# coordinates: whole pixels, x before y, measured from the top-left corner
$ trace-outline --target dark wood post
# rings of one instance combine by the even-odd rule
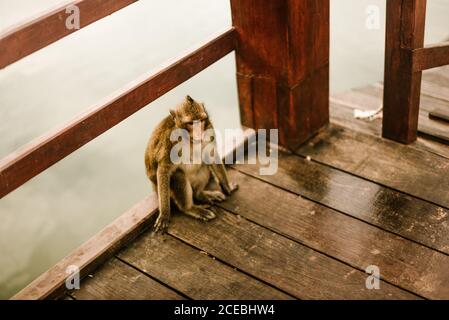
[[[403,143],[410,143],[416,140],[417,136],[422,71],[413,71],[413,50],[424,46],[424,38],[426,7],[426,0],[388,0],[387,5],[385,70],[384,91],[383,137]]]
[[[281,145],[290,149],[296,148],[329,122],[329,0],[231,0],[233,24],[237,31],[237,47],[236,51],[237,77],[242,124],[255,129],[279,128],[279,140]]]

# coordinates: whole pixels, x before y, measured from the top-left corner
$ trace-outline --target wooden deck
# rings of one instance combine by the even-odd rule
[[[81,289],[65,293],[64,297],[70,299],[449,299],[449,147],[442,142],[449,133],[449,124],[429,119],[427,115],[435,109],[449,112],[449,68],[445,67],[424,74],[420,126],[421,136],[416,143],[407,146],[380,138],[381,119],[370,122],[352,119],[353,108],[377,109],[381,100],[381,85],[370,86],[331,97],[331,125],[294,153],[279,152],[278,173],[271,176],[259,176],[257,165],[236,165],[229,169],[230,178],[240,184],[240,190],[217,208],[218,218],[208,223],[200,222],[180,214],[174,216],[167,235],[154,235],[148,230],[141,232],[139,237],[117,253],[81,282]],[[365,268],[370,265],[379,266],[381,281],[380,290],[367,290]],[[136,210],[149,210],[148,200]]]

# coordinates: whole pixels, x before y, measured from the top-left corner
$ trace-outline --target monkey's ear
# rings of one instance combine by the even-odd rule
[[[169,111],[173,119],[176,119],[177,115],[176,116],[176,111],[175,111],[171,109]]]
[[[195,101],[189,96],[191,95],[187,95],[185,99],[188,103],[192,103]]]

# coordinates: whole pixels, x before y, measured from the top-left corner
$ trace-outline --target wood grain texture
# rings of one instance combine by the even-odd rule
[[[363,221],[445,253],[449,255],[449,210],[422,200],[412,197],[341,171],[291,154],[280,153],[280,160],[278,164],[278,171],[276,175],[259,176],[259,167],[255,165],[239,165],[234,167],[238,170],[280,187],[284,189]]]
[[[80,289],[72,291],[72,295],[78,300],[181,300],[185,298],[172,290],[122,262],[118,259],[112,258],[107,262],[91,277],[86,277],[80,284]]]
[[[430,153],[414,149],[369,135],[349,130],[339,126],[333,125],[299,149],[298,153],[304,156],[310,156],[317,161],[372,181],[411,195],[434,203],[449,209],[449,163],[446,159]]]
[[[421,71],[438,67],[445,65],[449,65],[449,42],[443,42],[445,43],[440,43],[413,50],[413,72]]]
[[[330,111],[331,123],[339,125],[355,131],[357,131],[379,137],[381,136],[382,119],[378,119],[371,121],[367,121],[354,119],[354,109],[363,109],[353,105],[351,105],[344,101],[337,99],[334,100],[331,96],[330,103]],[[415,148],[433,153],[449,159],[449,148],[433,139],[429,139],[420,135],[414,143],[409,144],[410,147]]]
[[[367,129],[379,137],[377,133],[381,128],[382,119],[377,119],[373,121],[358,120],[353,118],[353,109],[370,110],[376,109],[382,104],[383,84],[377,84],[351,90],[347,92],[334,95],[331,98],[333,117],[334,123],[343,125],[352,129],[356,129],[364,131]],[[423,149],[429,151],[448,157],[449,155],[449,149],[445,146],[440,144],[445,143],[449,138],[449,131],[446,125],[429,119],[429,112],[437,108],[449,108],[449,102],[435,98],[426,94],[421,94],[418,128],[419,140],[409,145],[413,148]],[[345,110],[344,106],[348,107],[352,110]],[[433,143],[429,140],[440,142],[440,143]]]
[[[300,299],[412,299],[416,297],[384,282],[381,283],[382,290],[367,290],[365,284],[366,274],[349,266],[315,251],[235,215],[218,208],[218,217],[206,224],[182,215],[175,216],[169,228],[169,233],[178,238],[238,268],[283,290]]]
[[[448,122],[449,124],[449,108],[448,106],[447,110],[439,109],[438,108],[433,110],[429,112],[429,118],[436,120]]]
[[[384,82],[385,86],[384,95],[384,112],[382,132],[383,137],[403,143],[410,143],[416,140],[417,132],[422,71],[413,72],[412,49],[422,48],[424,44],[424,36],[426,9],[426,0],[388,0],[387,5],[386,32],[385,68]]]
[[[77,0],[75,1],[68,1],[56,8],[52,9],[17,26],[11,28],[0,33],[0,69],[23,58],[28,55],[51,44],[56,41],[74,32],[79,31],[76,29],[68,29],[66,26],[66,20],[71,14],[70,10],[68,14],[65,9],[75,5],[79,8],[80,18],[80,29],[125,7],[137,1],[135,0]]]
[[[449,101],[449,90],[448,86],[449,80],[449,69],[445,67],[439,68],[427,71],[423,73],[422,93],[444,101],[446,102]]]
[[[237,45],[236,52],[237,72],[240,101],[240,108],[242,115],[242,124],[257,129],[266,129],[279,128],[279,142],[285,147],[294,149],[328,123],[329,73],[329,0],[268,0],[263,2],[255,0],[231,0],[233,24],[237,32]]]
[[[119,255],[121,259],[176,289],[193,299],[224,300],[234,299],[267,300],[286,300],[293,299],[292,297],[234,269],[191,247],[168,235],[161,236],[147,233]]]
[[[90,239],[51,268],[14,296],[11,298],[14,300],[32,300],[52,298],[60,296],[65,290],[65,281],[67,277],[66,268],[72,265],[77,266],[80,270],[82,279],[114,254],[120,248],[134,239],[140,232],[153,223],[157,209],[157,196],[153,194],[140,202]]]
[[[364,271],[368,265],[377,265],[380,269],[383,280],[430,299],[449,299],[449,273],[446,266],[449,265],[449,255],[443,254],[343,214],[298,196],[298,194],[291,193],[233,170],[229,176],[240,185],[239,191],[227,201],[220,205],[224,208],[317,250]],[[377,219],[382,225],[382,220],[387,220],[385,224],[394,224],[397,217],[385,207],[380,210],[358,214],[368,216],[368,220],[374,220],[377,215],[382,215]],[[341,180],[333,179],[331,184],[320,179],[312,179],[308,178],[308,185],[316,184],[314,198],[319,198],[320,192],[317,190],[329,189],[340,185]],[[283,188],[290,185],[299,174],[281,170],[270,180],[275,180]],[[347,192],[342,192],[342,197],[338,198],[338,192],[333,192],[332,200],[338,203],[348,202]],[[446,252],[449,248],[449,238],[446,233],[436,233],[441,239],[445,238]],[[306,163],[295,163],[295,168],[299,165],[306,167],[310,166]],[[365,210],[353,204],[352,210]],[[419,217],[415,217],[414,225],[420,223]],[[364,196],[364,200],[369,204],[369,196]],[[408,201],[398,198],[397,203]],[[297,183],[296,191],[300,190],[300,183]],[[338,189],[348,186],[347,181],[343,186]],[[369,218],[370,212],[375,218]],[[422,210],[419,214],[428,213]],[[263,179],[263,175],[257,177]],[[404,229],[400,225],[398,229]]]
[[[1,198],[27,181],[125,119],[140,109],[201,71],[227,54],[234,49],[234,29],[231,28],[225,32],[213,37],[204,44],[170,63],[155,73],[144,76],[118,93],[67,123],[55,129],[6,157],[0,161],[0,198]]]

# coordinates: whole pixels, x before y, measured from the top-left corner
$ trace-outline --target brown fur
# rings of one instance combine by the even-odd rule
[[[174,202],[180,211],[195,218],[207,221],[216,217],[210,206],[214,201],[221,201],[225,199],[225,195],[219,191],[204,190],[212,174],[221,187],[225,194],[229,195],[237,189],[237,185],[229,183],[225,169],[223,164],[184,164],[174,165],[170,159],[170,152],[175,142],[170,141],[171,131],[177,128],[190,130],[190,122],[199,120],[204,121],[204,130],[208,129],[213,127],[203,104],[195,101],[188,95],[181,104],[165,118],[161,122],[154,130],[148,144],[145,154],[145,165],[147,175],[158,193],[159,201],[159,215],[155,224],[155,231],[165,231],[168,226],[170,215],[170,201]],[[194,200],[207,204],[197,205]]]

